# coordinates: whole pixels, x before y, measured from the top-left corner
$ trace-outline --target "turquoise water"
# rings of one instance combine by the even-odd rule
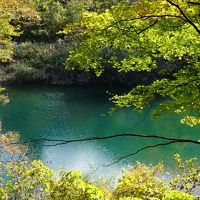
[[[130,133],[155,134],[165,136],[199,139],[199,135],[200,127],[191,128],[179,123],[180,118],[173,114],[166,117],[155,120],[151,120],[150,113],[151,109],[144,110],[144,113],[137,113],[130,109],[121,110],[117,112],[112,116],[101,114],[106,114],[113,105],[108,99],[109,95],[106,91],[112,92],[112,89],[100,87],[74,87],[70,88],[50,86],[38,86],[9,87],[7,90],[11,100],[9,104],[0,107],[0,117],[4,126],[4,130],[11,130],[20,131],[22,140],[39,139],[39,138],[60,139],[74,139],[93,136],[106,136],[121,133]],[[104,141],[100,140],[96,141],[84,142],[49,147],[44,145],[50,144],[47,142],[34,143],[33,147],[38,151],[34,151],[34,156],[38,159],[40,159],[51,168],[56,170],[61,166],[67,169],[77,169],[87,173],[91,169],[98,173],[110,173],[116,172],[124,166],[131,165],[136,161],[154,164],[162,160],[170,170],[174,168],[172,158],[175,153],[181,153],[184,159],[195,157],[199,158],[199,146],[188,144],[175,144],[146,150],[137,154],[109,167],[105,167],[101,166],[112,163],[117,158],[133,152],[145,146],[160,143],[162,140],[154,139],[135,138],[131,137],[129,138],[117,138]]]

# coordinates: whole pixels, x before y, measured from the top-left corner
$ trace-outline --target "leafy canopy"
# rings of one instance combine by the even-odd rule
[[[31,3],[30,0],[11,0],[13,1],[7,0],[1,0],[0,3],[0,27],[1,25],[0,34],[0,62],[4,62],[10,59],[11,54],[13,53],[12,48],[12,37],[14,36],[18,36],[20,35],[20,31],[19,21],[28,21],[26,22],[33,20],[39,20],[39,17],[36,11],[31,7]]]
[[[39,22],[37,21],[28,27],[26,25],[24,28],[25,33],[26,33],[25,37],[30,37],[29,35],[33,36],[34,38],[39,39],[39,38],[43,40],[47,39],[49,40],[56,39],[59,35],[55,34],[59,31],[63,29],[68,22],[72,22],[78,19],[82,12],[84,5],[84,1],[82,0],[81,1],[75,0],[64,1],[60,0],[38,0],[36,1],[32,0],[32,3],[33,7],[38,13],[41,19]]]
[[[5,104],[9,102],[9,99],[7,95],[2,94],[2,92],[6,89],[0,86],[0,103],[1,103]],[[1,129],[1,128],[0,127],[0,129]]]
[[[195,115],[185,115],[180,122],[193,126],[200,123],[200,105],[199,101],[200,73],[199,57],[200,49],[200,42],[199,38],[200,34],[200,20],[199,16],[200,12],[200,3],[196,0],[192,1],[182,0],[141,0],[141,1],[122,3],[114,6],[102,13],[92,12],[84,12],[81,21],[77,23],[68,24],[63,31],[64,34],[76,33],[80,38],[79,46],[72,51],[66,62],[66,68],[69,70],[80,69],[88,71],[94,70],[98,77],[110,66],[116,69],[120,72],[141,71],[146,71],[151,73],[156,71],[160,75],[158,79],[145,85],[140,85],[131,90],[129,93],[121,96],[116,95],[111,99],[115,103],[117,108],[130,107],[132,106],[138,110],[144,109],[156,96],[168,97],[169,100],[161,103],[159,109],[155,111],[154,116],[162,114],[172,110],[178,113],[189,111]],[[160,68],[160,59],[165,64]],[[181,63],[181,66],[174,66],[176,62]]]
[[[0,3],[0,23],[1,27],[0,32],[0,62],[5,61],[9,59],[11,54],[12,54],[12,47],[11,40],[11,36],[15,36],[19,34],[15,31],[15,30],[13,26],[10,24],[10,20],[11,20],[9,15],[3,8]]]

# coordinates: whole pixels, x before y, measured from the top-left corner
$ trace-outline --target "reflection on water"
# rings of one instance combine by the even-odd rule
[[[130,109],[123,110],[116,112],[113,116],[101,115],[107,113],[112,104],[108,100],[108,96],[105,89],[100,87],[82,88],[75,88],[35,86],[26,86],[22,87],[8,88],[8,92],[12,101],[8,105],[0,107],[0,116],[6,130],[16,130],[21,132],[22,139],[26,140],[35,138],[64,139],[72,139],[93,136],[106,136],[119,133],[138,133],[164,135],[166,136],[198,139],[200,127],[190,128],[179,123],[180,118],[174,115],[172,115],[156,120],[150,119],[150,112],[152,108],[148,109],[142,113],[134,112]],[[108,173],[120,170],[120,168],[139,160],[146,163],[150,163],[154,164],[162,160],[166,163],[167,167],[172,168],[172,155],[180,151],[184,158],[195,157],[199,158],[199,147],[191,144],[181,144],[149,149],[138,154],[133,157],[129,157],[121,162],[108,168],[102,166],[112,162],[116,158],[133,152],[140,148],[150,144],[160,143],[161,140],[138,138],[131,138],[117,138],[104,141],[95,141],[76,143],[59,146],[47,147],[47,142],[36,143],[32,145],[37,149],[36,157],[44,161],[47,165],[56,170],[61,166],[70,169],[76,169],[87,172],[92,165],[97,172]]]

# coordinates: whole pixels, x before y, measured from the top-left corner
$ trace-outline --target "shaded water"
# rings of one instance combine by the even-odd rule
[[[74,139],[93,136],[106,136],[121,133],[131,133],[154,134],[172,137],[177,137],[199,139],[199,135],[200,127],[190,128],[179,123],[180,118],[173,114],[166,117],[155,120],[151,120],[150,113],[151,109],[148,109],[141,113],[134,112],[130,109],[121,110],[117,112],[112,116],[102,115],[108,112],[112,104],[108,100],[109,95],[106,93],[106,89],[101,87],[77,87],[68,88],[64,87],[44,86],[21,86],[7,89],[11,102],[5,106],[0,106],[0,117],[3,123],[5,130],[13,130],[20,131],[22,139],[26,140],[42,138],[57,139]],[[175,153],[181,153],[184,159],[192,157],[199,157],[199,146],[188,144],[178,144],[148,149],[107,168],[102,166],[111,163],[117,158],[133,152],[145,146],[160,143],[162,140],[155,139],[133,138],[118,138],[107,140],[85,142],[49,147],[45,146],[47,142],[34,143],[33,145],[37,150],[35,155],[37,159],[41,159],[46,164],[50,167],[56,170],[61,166],[67,169],[77,169],[87,173],[91,167],[98,173],[107,173],[114,172],[125,166],[130,165],[139,160],[145,163],[150,163],[154,164],[162,160],[170,170],[174,167],[172,159]]]

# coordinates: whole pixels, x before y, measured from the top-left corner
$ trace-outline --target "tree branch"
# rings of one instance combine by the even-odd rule
[[[193,5],[200,5],[200,3],[199,2],[195,2],[190,1],[186,2]]]
[[[183,11],[178,4],[173,3],[171,0],[167,0],[167,2],[178,9],[181,14],[185,19],[188,23],[192,25],[198,33],[199,35],[200,33],[200,29],[198,29],[198,28],[187,16]]]
[[[155,22],[151,24],[147,27],[139,31],[138,34],[140,34],[145,31],[152,27],[153,26],[159,21],[157,19]]]
[[[186,19],[181,16],[177,15],[166,14],[164,15],[146,15],[133,18],[129,19],[123,19],[118,21],[114,21],[113,23],[106,27],[101,30],[104,31],[120,23],[121,22],[126,22],[138,20],[143,20],[152,19],[167,18],[167,17],[172,18],[177,18],[182,20],[186,22],[189,22]]]
[[[45,141],[48,142],[57,142],[54,144],[44,145],[47,146],[55,146],[67,144],[72,143],[83,142],[87,141],[104,140],[116,138],[125,137],[132,137],[149,138],[162,139],[164,140],[180,142],[187,143],[200,144],[200,141],[192,140],[193,139],[177,138],[172,138],[163,136],[153,135],[137,134],[133,134],[129,133],[131,134],[116,134],[108,136],[100,137],[91,137],[76,139],[67,140],[57,139],[48,139],[46,138],[36,139],[24,141],[17,143],[9,143],[8,145],[28,144],[33,143]]]
[[[119,162],[124,159],[128,157],[133,156],[147,149],[151,148],[155,148],[160,146],[164,146],[176,143],[189,143],[196,144],[200,145],[200,141],[190,139],[182,138],[174,138],[156,135],[135,134],[134,134],[117,134],[108,136],[100,137],[90,137],[78,139],[65,140],[55,139],[49,139],[45,138],[29,140],[16,143],[10,143],[6,145],[10,145],[28,144],[32,143],[39,142],[47,141],[45,142],[56,142],[53,144],[47,144],[43,146],[46,146],[51,147],[73,143],[82,142],[100,140],[104,140],[116,138],[126,137],[130,137],[149,138],[153,138],[158,139],[167,140],[167,142],[155,144],[156,145],[150,145],[143,147],[132,153],[124,156],[120,157],[113,162],[107,165],[104,165],[104,167],[108,167]]]
[[[130,154],[128,154],[124,156],[120,157],[113,162],[107,165],[103,165],[106,167],[108,167],[112,165],[116,164],[126,158],[129,157],[133,156],[139,153],[140,152],[150,148],[153,148],[161,146],[165,146],[171,144],[177,143],[177,141],[172,141],[165,143],[161,143],[154,145],[144,146],[146,147],[141,148],[134,152]]]

